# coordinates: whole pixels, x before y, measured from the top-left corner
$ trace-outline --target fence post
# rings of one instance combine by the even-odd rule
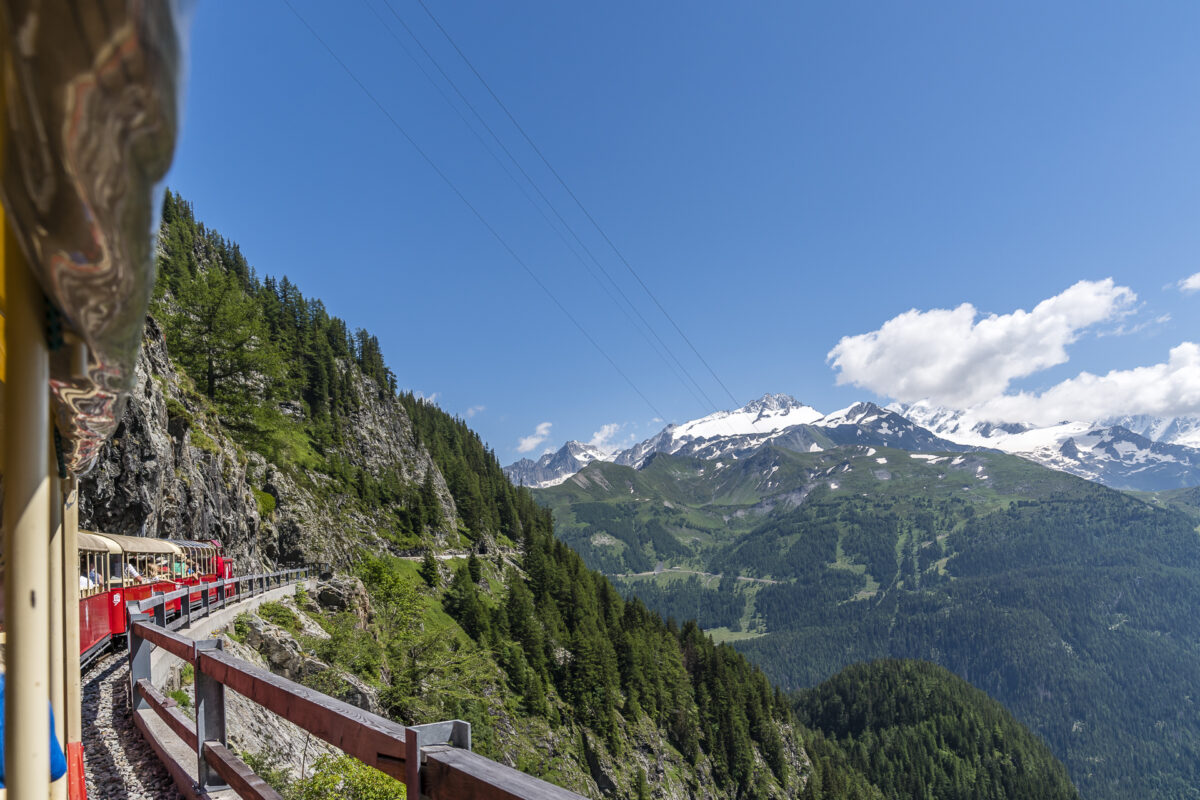
[[[410,727],[405,729],[405,779],[406,793],[408,797],[419,798],[421,794],[420,761],[420,743],[417,731]]]
[[[205,757],[205,742],[217,742],[226,745],[224,685],[201,670],[199,656],[202,651],[223,649],[221,639],[199,640],[194,643],[193,656],[196,714],[197,749],[199,789],[203,792],[229,788],[225,782],[208,764]]]
[[[216,587],[217,601],[220,606],[223,607],[227,604],[227,598],[226,587],[223,582],[219,582]]]
[[[153,607],[153,619],[155,625],[166,628],[166,605],[165,601]],[[164,592],[160,591],[152,591],[152,597],[159,597],[163,596]]]
[[[151,680],[151,653],[154,645],[137,634],[134,629],[134,622],[150,622],[150,614],[135,612],[131,609],[129,616],[129,702],[132,710],[136,711],[149,707],[148,703],[137,691],[136,684],[141,679]]]

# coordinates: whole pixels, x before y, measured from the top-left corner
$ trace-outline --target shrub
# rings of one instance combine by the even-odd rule
[[[168,696],[176,702],[181,708],[186,709],[190,707],[192,703],[191,699],[187,693],[181,689],[176,689],[168,692]]]
[[[249,634],[250,625],[249,620],[250,615],[246,613],[242,613],[234,620],[232,629],[229,633],[229,638],[239,643],[244,643]]]
[[[301,629],[301,624],[297,615],[289,608],[278,602],[266,602],[259,607],[257,613],[261,618],[286,630],[294,635],[298,634]]]
[[[274,496],[267,492],[251,487],[251,490],[255,498],[260,517],[266,518],[270,516],[274,511],[276,507],[276,500]]]
[[[326,755],[316,761],[313,774],[293,784],[287,794],[289,800],[402,800],[407,797],[403,783],[347,755],[333,757]]]
[[[219,448],[212,438],[202,431],[198,429],[193,429],[191,437],[191,445],[201,450],[215,455],[220,452]]]

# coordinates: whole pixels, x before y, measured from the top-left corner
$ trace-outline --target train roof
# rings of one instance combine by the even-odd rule
[[[89,532],[93,536],[110,540],[116,543],[123,551],[133,553],[148,553],[182,555],[184,551],[179,546],[167,540],[145,537],[141,537],[111,534],[100,534]]]
[[[120,554],[123,550],[116,542],[104,536],[94,534],[81,531],[77,534],[78,549],[96,552],[104,552],[112,554]]]
[[[189,548],[210,549],[215,550],[219,548],[211,542],[203,541],[175,540],[168,540],[173,544],[177,545],[184,548]]]

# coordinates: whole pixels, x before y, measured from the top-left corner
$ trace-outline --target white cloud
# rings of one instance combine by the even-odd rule
[[[542,422],[537,425],[534,433],[519,440],[517,447],[518,453],[527,453],[536,449],[549,438],[552,422]]]
[[[1165,324],[1171,321],[1172,318],[1170,313],[1164,313],[1153,319],[1145,320],[1131,324],[1122,323],[1107,331],[1101,331],[1097,333],[1097,337],[1116,336],[1122,336],[1133,335]]]
[[[1200,291],[1200,271],[1188,277],[1183,279],[1178,282],[1178,288],[1185,293],[1190,293]]]
[[[603,424],[599,431],[594,432],[591,440],[587,443],[601,449],[605,449],[611,445],[613,437],[619,432],[622,426],[618,423]]]
[[[588,444],[606,453],[615,452],[631,445],[636,437],[632,432],[619,441],[616,436],[627,425],[615,422],[602,425],[600,429],[594,433]]]
[[[1167,362],[1125,370],[1113,370],[1102,376],[1085,372],[1062,382],[1039,394],[1021,393],[993,398],[972,411],[977,418],[1001,421],[1023,421],[1043,425],[1065,420],[1094,420],[1112,416],[1135,415],[1169,416],[1200,413],[1200,344],[1184,342],[1170,350]]]
[[[1116,285],[1111,278],[1100,281],[1080,281],[1063,292],[1037,304],[1032,311],[1016,310],[1009,314],[981,316],[976,307],[967,302],[954,309],[910,310],[886,322],[877,331],[842,338],[826,357],[838,372],[837,383],[855,385],[908,403],[923,400],[963,409],[1003,396],[1011,381],[1068,361],[1066,346],[1076,341],[1088,327],[1124,316],[1137,299],[1132,289]]]
[[[426,403],[434,404],[441,393],[435,392],[427,396],[419,391],[415,391],[414,395],[417,399]]]
[[[482,405],[478,405],[468,408],[465,412],[465,418],[470,419],[476,415],[486,410],[486,406]]]

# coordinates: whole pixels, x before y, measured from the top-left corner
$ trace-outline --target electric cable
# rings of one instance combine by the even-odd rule
[[[442,77],[453,89],[463,103],[470,111],[514,165],[529,184],[562,225],[574,239],[617,292],[637,317],[645,328],[650,333],[677,368],[672,368],[670,362],[668,365],[680,380],[679,371],[683,373],[695,388],[695,391],[685,384],[685,386],[701,406],[706,405],[715,412],[721,410],[670,347],[662,338],[624,291],[597,257],[562,214],[524,167],[521,163],[505,144],[501,138],[479,112],[475,105],[467,98],[458,85],[442,66],[436,57],[431,53],[418,36],[396,10],[389,0],[383,0],[384,4],[437,70]],[[415,62],[415,58],[394,33],[388,27],[389,31],[405,51]],[[596,278],[613,301],[620,306],[602,281]],[[459,112],[459,116],[479,139],[479,135]],[[418,66],[428,79],[436,85],[432,78],[418,62]],[[648,344],[666,361],[666,357],[647,339]],[[587,270],[595,276],[590,268],[576,252],[576,257],[580,259]],[[506,174],[520,186],[515,177],[505,168]],[[498,157],[485,144],[485,148],[498,161]],[[524,192],[524,188],[520,187],[527,198],[537,207],[536,203]],[[700,401],[696,394],[696,390],[704,397],[704,401]],[[451,102],[439,88],[439,91],[447,102]],[[630,319],[631,324],[637,329],[637,323]],[[639,331],[645,339],[647,335],[639,328]],[[562,238],[562,232],[555,228],[556,232]],[[539,213],[542,213],[540,207],[538,207]],[[374,13],[374,7],[370,8]],[[628,319],[628,312],[625,312]],[[459,110],[455,107],[456,112]]]
[[[431,11],[423,0],[417,0],[428,16],[510,120],[534,151],[595,228],[649,297],[737,407],[738,402],[732,393],[658,299],[612,240],[583,204],[499,97]]]
[[[658,417],[663,418],[662,414],[641,390],[538,276],[490,223],[449,177],[434,161],[399,122],[302,15],[296,9],[289,0],[281,0],[359,88],[385,116],[393,126],[489,232],[501,246],[575,326],[580,332]]]
[[[605,275],[641,320],[643,329],[595,271],[548,216],[545,211],[495,152],[433,77],[368,0],[362,1],[468,129],[541,217],[630,323],[701,407],[715,405],[695,379],[653,329],[571,227],[475,108],[406,23],[385,0],[384,3],[445,79],[526,179],[529,184]],[[666,356],[647,334],[647,329],[667,352]],[[697,393],[697,389],[706,396],[703,401]]]

